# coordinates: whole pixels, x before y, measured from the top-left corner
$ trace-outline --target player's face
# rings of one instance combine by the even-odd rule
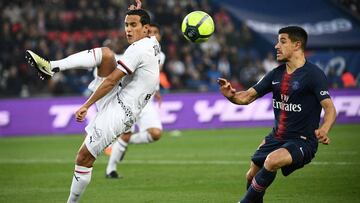
[[[284,33],[278,35],[278,42],[275,46],[275,48],[277,51],[276,57],[278,62],[287,62],[291,58],[296,47],[296,43],[292,42],[289,37],[288,34]]]
[[[154,26],[151,26],[149,30],[149,35],[151,36],[155,36],[158,42],[160,42],[161,38],[160,32],[158,28]]]
[[[127,15],[125,18],[125,30],[127,39],[130,44],[139,40],[143,38],[148,36],[149,25],[142,25],[140,21],[140,16],[136,15]]]

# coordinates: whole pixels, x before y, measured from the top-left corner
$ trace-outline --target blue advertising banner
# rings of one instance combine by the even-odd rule
[[[309,36],[308,47],[312,48],[331,47],[349,47],[360,46],[360,27],[358,22],[332,3],[332,1],[324,0],[305,0],[299,1],[277,0],[273,1],[263,0],[223,0],[218,2],[219,5],[225,7],[236,18],[245,23],[253,30],[266,38],[266,39],[274,45],[277,39],[278,30],[282,27],[289,25],[298,25],[304,28],[308,32]]]
[[[328,75],[331,70],[332,69],[337,76],[341,76],[344,70],[350,71],[356,78],[360,73],[360,50],[358,51],[323,51],[309,52],[307,55],[307,59],[313,63],[317,65]]]

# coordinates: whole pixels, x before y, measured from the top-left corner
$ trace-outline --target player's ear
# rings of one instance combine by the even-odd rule
[[[302,45],[301,41],[297,41],[296,40],[295,45],[296,50],[302,49]]]
[[[148,24],[144,25],[145,30],[144,28],[144,34],[149,34],[150,30],[150,26],[151,25]]]

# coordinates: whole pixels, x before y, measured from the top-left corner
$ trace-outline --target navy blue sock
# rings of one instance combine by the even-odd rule
[[[246,190],[248,190],[251,185],[251,181],[247,181]],[[255,202],[253,203],[263,203],[263,196]]]
[[[250,187],[249,187],[247,192],[245,196],[240,202],[243,203],[257,202],[261,201],[267,187],[272,183],[275,178],[276,174],[276,172],[272,172],[267,170],[263,167],[256,175],[253,179]]]

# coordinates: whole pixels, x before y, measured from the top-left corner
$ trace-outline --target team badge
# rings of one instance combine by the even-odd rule
[[[295,90],[299,89],[300,85],[301,84],[297,81],[294,81],[292,84],[292,89]]]

